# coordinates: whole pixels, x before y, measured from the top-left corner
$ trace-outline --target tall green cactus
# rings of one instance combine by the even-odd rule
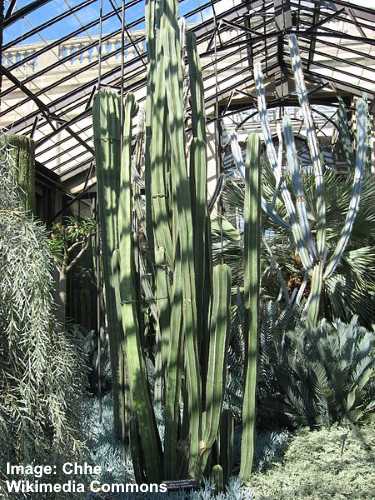
[[[199,366],[197,327],[196,288],[195,282],[193,224],[191,205],[191,195],[185,149],[184,110],[182,83],[181,53],[178,26],[175,19],[169,14],[176,11],[177,4],[175,0],[165,0],[166,7],[162,21],[165,26],[165,68],[166,78],[165,87],[168,98],[168,121],[170,133],[171,161],[172,167],[171,172],[172,186],[177,202],[177,227],[181,257],[182,296],[183,302],[183,328],[186,362],[186,379],[188,390],[189,436],[190,451],[189,456],[189,474],[195,477],[198,471],[199,449],[201,430],[201,379]]]
[[[120,179],[118,170],[121,158],[120,97],[113,92],[109,91],[102,91],[95,95],[93,103],[93,120],[97,183],[97,189],[103,261],[103,272],[105,288],[105,298],[109,335],[111,367],[113,378],[114,434],[120,439],[124,440],[127,432],[125,426],[125,396],[123,350],[124,337],[121,322],[121,308],[119,290],[119,263],[116,254],[118,247],[117,218]]]
[[[149,33],[150,42],[157,57],[157,63],[150,57],[149,81],[155,82],[155,90],[152,101],[151,142],[155,142],[155,150],[150,147],[150,169],[157,160],[161,165],[159,180],[164,178],[163,191],[154,191],[156,183],[151,171],[150,184],[145,187],[155,193],[151,198],[161,194],[166,201],[163,207],[154,202],[153,211],[154,221],[162,218],[163,224],[171,230],[174,262],[167,258],[165,264],[169,267],[173,277],[173,286],[170,293],[168,361],[166,367],[166,417],[164,470],[167,478],[176,476],[177,452],[177,438],[179,421],[181,380],[183,373],[187,391],[187,420],[189,448],[188,471],[191,476],[200,477],[214,442],[218,434],[223,394],[223,383],[225,371],[223,344],[225,345],[229,322],[230,286],[230,274],[227,266],[219,266],[214,272],[217,288],[213,295],[211,329],[208,328],[210,283],[209,241],[208,237],[206,140],[202,78],[194,35],[187,33],[187,51],[189,67],[192,113],[192,140],[188,164],[185,147],[183,84],[183,69],[181,59],[181,33],[176,19],[177,11],[177,0],[166,0],[158,3],[154,18],[156,37]],[[156,245],[164,245],[170,238],[158,237],[159,226],[154,231]],[[209,343],[207,350],[208,361],[200,351],[205,342]],[[222,355],[218,358],[221,349]]]
[[[33,140],[25,136],[11,134],[7,134],[2,138],[10,145],[9,152],[15,164],[17,179],[17,183],[20,189],[22,198],[24,203],[25,209],[35,212],[36,208],[35,201],[35,156]]]
[[[245,183],[246,185],[244,213],[245,228],[244,257],[245,272],[244,277],[244,292],[247,315],[246,322],[246,330],[248,342],[245,371],[245,382],[242,415],[242,432],[240,478],[245,482],[249,480],[252,470],[255,447],[256,390],[259,317],[260,280],[260,241],[261,237],[260,216],[261,181],[259,154],[260,141],[257,134],[250,134],[247,144],[247,154]]]
[[[225,383],[225,359],[230,318],[231,292],[231,269],[225,264],[219,264],[213,268],[213,290],[209,346],[208,369],[206,383],[206,396],[204,417],[203,424],[203,437],[200,450],[201,458],[201,469],[204,470],[210,451],[218,436],[221,415],[222,411],[223,395]]]
[[[128,94],[125,101],[120,190],[118,214],[118,224],[120,267],[120,284],[122,319],[123,328],[125,333],[125,348],[131,400],[131,411],[135,414],[140,431],[140,438],[144,459],[144,466],[147,479],[151,481],[160,481],[162,477],[162,467],[161,446],[150,397],[145,366],[140,338],[137,308],[137,299],[133,242],[133,229],[132,225],[133,213],[131,144],[132,132],[132,122],[137,110],[133,94]]]
[[[192,32],[187,32],[187,49],[191,95],[192,117],[192,140],[190,148],[190,174],[192,193],[192,207],[194,223],[194,250],[196,282],[198,325],[197,325],[200,343],[205,345],[205,337],[207,337],[208,323],[208,299],[210,272],[209,266],[210,262],[207,258],[208,243],[207,185],[207,157],[206,149],[207,143],[205,118],[204,113],[203,82],[199,59],[197,51],[195,36]]]
[[[187,153],[185,133],[185,104],[183,96],[184,69],[181,59],[181,32],[177,20],[178,0],[149,0],[147,4],[147,40],[149,51],[148,82],[145,123],[146,133],[145,158],[146,238],[150,259],[142,259],[142,274],[146,265],[153,277],[140,287],[135,264],[135,247],[133,243],[133,220],[140,217],[139,202],[133,207],[131,138],[133,120],[136,110],[134,96],[128,95],[125,102],[121,171],[113,167],[120,149],[119,115],[120,99],[111,92],[99,92],[94,102],[95,147],[97,151],[98,193],[101,217],[104,269],[108,297],[107,304],[110,331],[115,323],[121,334],[111,339],[111,352],[116,361],[117,349],[126,361],[126,373],[129,381],[131,414],[130,427],[132,453],[138,480],[176,479],[186,464],[186,474],[199,479],[204,472],[212,449],[219,435],[225,382],[225,348],[230,327],[231,275],[228,265],[222,264],[215,267],[211,277],[209,218],[207,207],[207,168],[203,84],[194,34],[187,34],[187,42],[192,112],[192,143]],[[143,336],[140,311],[143,296],[150,311],[149,330],[155,333],[155,366],[159,372],[152,400],[147,377],[142,341]],[[165,428],[162,454],[152,403],[164,405]],[[185,440],[188,451],[185,463],[178,454],[179,439]],[[108,300],[112,292],[114,301]]]
[[[224,482],[227,483],[231,477],[233,464],[234,440],[234,418],[230,409],[224,409],[221,416],[219,449],[220,453],[220,464],[223,466]]]

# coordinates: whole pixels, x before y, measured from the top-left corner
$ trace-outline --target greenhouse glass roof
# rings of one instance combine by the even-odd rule
[[[147,54],[144,31],[144,0],[5,0],[3,11],[1,45],[0,125],[11,132],[29,135],[35,139],[37,166],[43,170],[48,169],[55,178],[73,192],[87,187],[95,177],[94,154],[91,121],[92,98],[99,85],[134,93],[141,104],[145,97]],[[312,104],[334,106],[338,95],[344,96],[349,104],[353,96],[367,94],[373,103],[375,90],[375,9],[370,7],[372,1],[310,0],[181,0],[180,13],[186,20],[187,28],[196,34],[204,75],[206,109],[209,122],[254,108],[255,91],[253,77],[254,61],[261,60],[266,78],[269,107],[292,106],[296,103],[288,49],[288,33],[297,34]]]

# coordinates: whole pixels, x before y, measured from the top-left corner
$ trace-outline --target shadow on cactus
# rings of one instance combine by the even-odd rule
[[[220,431],[226,371],[226,344],[230,327],[231,269],[225,264],[212,265],[210,257],[210,222],[207,207],[207,159],[202,76],[194,33],[185,33],[184,20],[177,21],[178,1],[159,2],[147,1],[146,27],[149,58],[147,99],[144,112],[136,105],[134,94],[128,93],[123,104],[120,96],[111,90],[102,90],[94,96],[93,111],[99,215],[101,236],[103,273],[113,380],[114,425],[116,434],[125,443],[129,438],[136,480],[140,482],[191,477],[200,479],[216,465],[214,451]],[[188,118],[183,87],[185,77],[188,82],[192,113]],[[156,417],[163,409],[163,434]],[[185,132],[185,119],[191,122],[191,136]],[[141,179],[143,191],[136,179]],[[142,152],[144,134],[144,158]]]

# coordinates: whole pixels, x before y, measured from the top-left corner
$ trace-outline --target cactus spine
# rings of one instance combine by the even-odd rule
[[[247,356],[245,368],[245,383],[242,416],[242,428],[241,455],[240,477],[245,482],[249,480],[252,470],[255,445],[256,380],[257,376],[257,362],[259,315],[260,278],[260,241],[261,237],[260,218],[261,179],[259,157],[259,137],[255,134],[250,134],[247,144],[247,154],[245,183],[246,187],[244,213],[245,229],[244,242],[245,255],[244,292],[247,315],[246,327],[248,338]]]

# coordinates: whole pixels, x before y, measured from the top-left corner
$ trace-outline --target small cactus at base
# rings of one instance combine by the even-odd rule
[[[222,465],[216,464],[218,465],[213,466],[211,474],[215,490],[215,495],[218,495],[224,491],[224,485],[223,470],[221,466]]]

